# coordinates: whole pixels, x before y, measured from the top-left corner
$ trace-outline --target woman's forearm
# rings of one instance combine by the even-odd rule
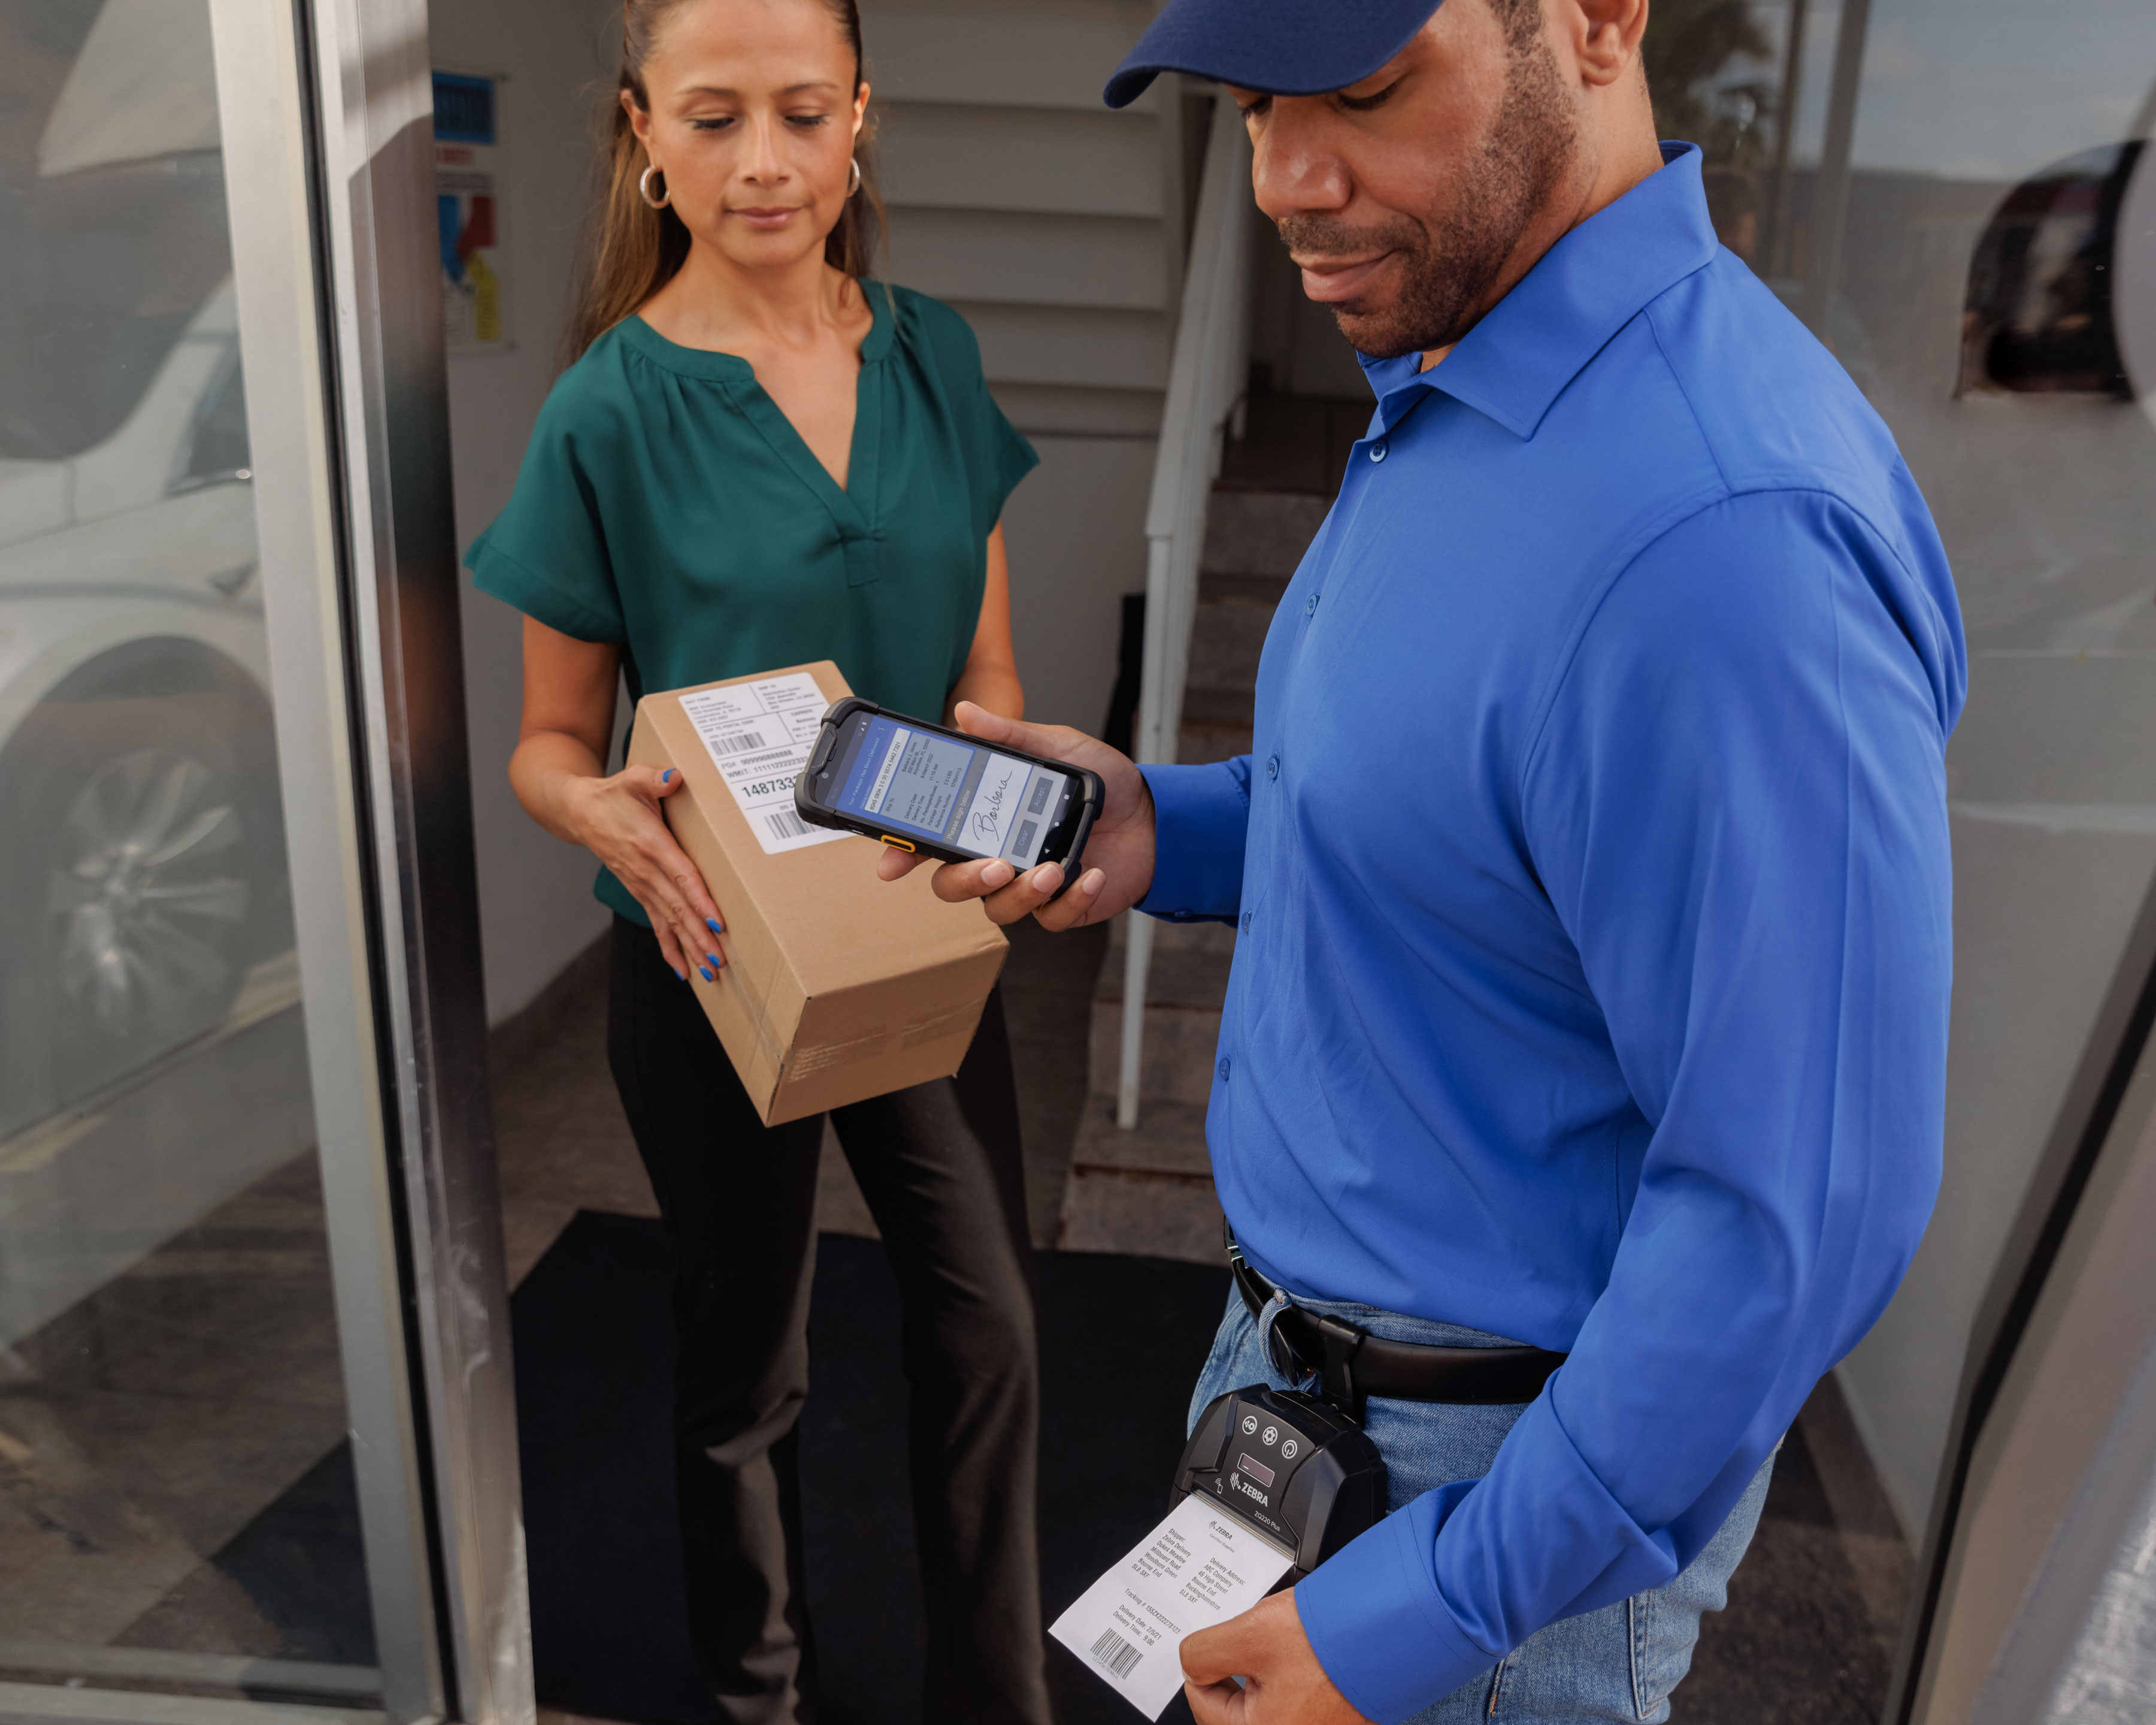
[[[1023,719],[1024,700],[1023,688],[1014,666],[992,665],[968,665],[947,699],[944,719],[949,724],[959,701],[969,701],[1001,716],[1014,720]]]
[[[512,755],[508,774],[514,793],[531,818],[559,839],[576,845],[586,842],[573,798],[574,790],[603,775],[603,764],[587,742],[564,732],[543,730],[526,733]]]

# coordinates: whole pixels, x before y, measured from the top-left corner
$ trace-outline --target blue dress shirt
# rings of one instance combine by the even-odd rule
[[[1943,752],[1966,688],[1959,613],[1943,548],[1889,433],[1835,362],[1712,234],[1694,150],[1671,146],[1666,167],[1563,238],[1441,363],[1365,362],[1379,402],[1332,509],[1270,624],[1257,686],[1254,754],[1221,764],[1150,768],[1159,859],[1144,911],[1240,923],[1207,1127],[1223,1206],[1251,1260],[1287,1289],[1471,1326],[1572,1355],[1512,1430],[1488,1476],[1434,1491],[1380,1524],[1299,1585],[1296,1603],[1319,1660],[1349,1701],[1376,1721],[1399,1721],[1466,1681],[1543,1625],[1669,1582],[1710,1539],[1817,1381],[1871,1327],[1902,1276],[1932,1209],[1940,1170],[1950,968],[1950,871]]]

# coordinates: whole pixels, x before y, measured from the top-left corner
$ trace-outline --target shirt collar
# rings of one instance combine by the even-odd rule
[[[1524,438],[1531,438],[1557,397],[1625,324],[1657,295],[1712,259],[1718,244],[1708,216],[1697,146],[1680,143],[1662,146],[1665,167],[1560,239],[1435,368],[1419,372],[1419,353],[1362,362],[1379,401],[1379,421],[1388,431],[1432,389],[1448,394]]]

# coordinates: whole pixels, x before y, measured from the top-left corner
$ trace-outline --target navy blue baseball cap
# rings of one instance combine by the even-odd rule
[[[1106,83],[1103,97],[1108,107],[1122,108],[1137,98],[1162,71],[1179,71],[1269,94],[1307,95],[1341,89],[1369,76],[1399,53],[1438,9],[1439,0],[1170,0]]]

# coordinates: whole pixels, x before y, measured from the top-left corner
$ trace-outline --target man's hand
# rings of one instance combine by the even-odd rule
[[[1309,1645],[1291,1589],[1271,1595],[1240,1616],[1186,1638],[1180,1648],[1188,1700],[1198,1725],[1370,1725],[1330,1681]],[[1239,1676],[1247,1680],[1247,1687],[1234,1681]]]
[[[1116,751],[1070,727],[1035,726],[1002,717],[970,702],[961,701],[953,714],[957,728],[990,744],[1003,744],[1033,755],[1090,769],[1104,780],[1105,799],[1078,864],[1085,871],[1061,899],[1048,903],[1065,878],[1061,865],[1047,862],[1020,875],[1003,859],[941,865],[932,883],[936,895],[951,903],[981,899],[990,920],[1004,926],[1034,913],[1044,927],[1056,932],[1107,919],[1142,898],[1152,883],[1154,860],[1154,810],[1150,793],[1135,764]],[[879,865],[881,879],[896,881],[926,859],[888,847]]]

